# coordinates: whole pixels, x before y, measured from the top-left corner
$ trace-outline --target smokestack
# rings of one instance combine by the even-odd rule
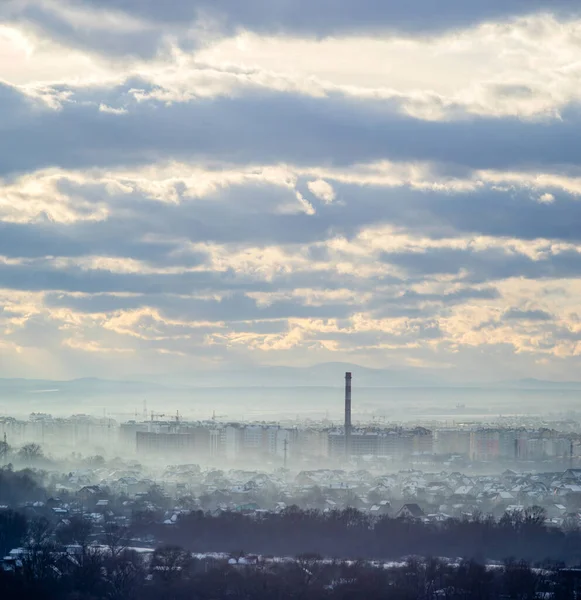
[[[351,456],[351,389],[351,382],[352,376],[351,372],[346,372],[345,377],[345,422],[344,426],[345,432],[345,454],[346,460],[349,460]]]

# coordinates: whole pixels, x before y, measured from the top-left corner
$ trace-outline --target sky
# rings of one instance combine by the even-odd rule
[[[244,0],[3,0],[0,4],[0,377],[67,378],[91,376],[121,378],[146,373],[179,374],[195,368],[223,370],[264,365],[308,366],[326,362],[347,362],[376,368],[421,369],[458,381],[489,381],[524,377],[581,380],[581,135],[581,6],[578,0]]]

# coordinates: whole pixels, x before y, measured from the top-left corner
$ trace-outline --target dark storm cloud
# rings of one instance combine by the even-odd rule
[[[42,108],[42,104],[34,102],[15,87],[5,84],[0,81],[0,106],[2,110],[0,110],[0,129],[10,131],[10,125],[22,119],[28,119],[36,109]]]
[[[290,203],[298,206],[294,191],[287,188],[268,184],[236,185],[220,189],[203,200],[182,199],[178,204],[148,199],[143,192],[121,193],[108,190],[105,184],[79,184],[63,177],[55,184],[59,192],[69,197],[74,207],[76,198],[91,203],[104,203],[110,206],[112,214],[104,221],[84,220],[67,223],[46,221],[27,223],[0,222],[0,254],[12,258],[36,258],[50,256],[73,258],[85,256],[100,256],[136,259],[157,266],[194,267],[204,263],[206,253],[184,248],[184,242],[213,242],[233,244],[302,244],[329,237],[333,221],[328,215],[284,214],[277,212],[279,207]]]
[[[105,5],[121,8],[129,12],[136,10],[144,17],[150,16],[162,20],[177,20],[192,18],[198,10],[220,17],[233,29],[240,27],[267,32],[297,32],[316,35],[334,35],[346,32],[361,32],[385,29],[402,29],[407,31],[448,29],[491,19],[509,17],[539,11],[579,14],[580,8],[576,0],[472,0],[468,2],[461,0],[413,0],[405,2],[390,2],[383,0],[297,0],[290,2],[286,0],[247,0],[243,3],[236,0],[198,0],[189,7],[180,0],[171,0],[162,6],[155,0],[104,0]],[[89,0],[94,4],[103,4],[103,0]]]
[[[164,318],[180,320],[215,321],[245,321],[296,318],[337,319],[339,323],[358,312],[369,311],[374,318],[393,318],[430,319],[448,308],[475,300],[496,299],[500,296],[495,288],[475,289],[465,288],[455,292],[438,294],[419,294],[409,293],[396,297],[389,297],[383,292],[376,292],[371,301],[362,301],[356,304],[334,301],[315,306],[304,303],[301,298],[275,299],[267,307],[245,295],[241,289],[228,294],[221,299],[209,298],[205,299],[177,295],[169,285],[162,293],[144,293],[140,295],[124,296],[107,293],[96,293],[79,296],[66,293],[46,293],[45,304],[50,307],[65,307],[81,313],[98,313],[149,308],[159,310]],[[432,320],[421,331],[422,338],[438,338],[441,333]],[[361,293],[372,289],[372,282],[362,280],[359,284]],[[350,327],[349,321],[344,321],[344,327]],[[313,286],[317,283],[317,277],[313,276]],[[215,292],[221,288],[217,280]],[[278,288],[277,282],[273,282],[273,289]]]
[[[303,212],[284,214],[276,210],[284,205],[289,204],[299,207],[294,190],[269,184],[233,185],[216,191],[200,202],[186,201],[180,204],[166,204],[158,202],[143,202],[138,196],[120,199],[133,212],[139,226],[160,234],[187,239],[193,242],[210,241],[222,243],[294,244],[311,242],[329,237],[333,221],[327,214],[308,215]]]
[[[233,275],[224,274],[220,275],[213,271],[173,274],[117,273],[102,269],[82,269],[78,267],[69,266],[62,268],[53,265],[49,260],[42,264],[0,264],[0,288],[31,291],[54,290],[95,294],[101,292],[148,294],[161,294],[166,293],[187,294],[202,293],[206,291],[237,289],[252,291],[261,291],[261,284],[242,280],[237,282]],[[120,302],[129,304],[129,300],[121,299]]]
[[[222,34],[233,34],[242,29],[265,34],[295,34],[310,37],[336,36],[346,34],[371,34],[400,31],[415,34],[435,33],[476,24],[489,20],[505,19],[538,12],[548,12],[561,16],[575,16],[581,14],[577,0],[444,0],[417,0],[405,2],[395,2],[384,0],[268,0],[198,0],[192,2],[174,0],[71,0],[72,6],[121,11],[132,17],[136,17],[146,24],[143,30],[131,30],[85,26],[81,28],[68,21],[66,17],[37,0],[13,0],[4,7],[4,17],[31,24],[64,42],[108,54],[153,56],[165,34],[183,34],[191,25],[211,23],[211,27]],[[190,35],[181,40],[184,45],[195,46],[199,43],[196,37]]]
[[[500,294],[496,288],[489,287],[485,288],[475,288],[465,287],[454,291],[443,294],[438,294],[420,293],[412,291],[406,291],[400,298],[402,302],[415,303],[429,303],[433,302],[440,303],[450,306],[463,303],[470,300],[491,300],[499,298]]]
[[[30,258],[53,257],[76,258],[86,256],[99,256],[121,258],[130,258],[159,266],[165,265],[194,267],[203,263],[207,255],[200,252],[182,252],[179,240],[163,242],[154,240],[144,241],[141,237],[150,232],[146,230],[135,230],[131,218],[96,222],[76,222],[71,224],[53,223],[22,223],[0,222],[0,255],[12,258]]]
[[[160,310],[164,317],[177,320],[222,321],[236,321],[296,318],[344,318],[350,315],[353,310],[347,305],[334,304],[319,306],[304,305],[298,300],[277,300],[266,306],[239,292],[230,294],[221,299],[210,298],[206,299],[171,295],[170,289],[166,289],[163,294],[129,298],[101,295],[77,297],[64,294],[52,294],[47,296],[46,305],[56,307],[67,307],[79,312],[92,313],[105,311],[102,307],[107,306],[109,311],[122,309],[126,310],[147,307]]]
[[[475,234],[501,238],[510,237],[531,240],[541,238],[576,242],[581,241],[581,229],[571,225],[581,221],[581,205],[577,197],[555,189],[537,191],[524,187],[509,185],[504,189],[490,184],[479,186],[476,190],[467,192],[444,192],[437,190],[415,190],[408,187],[384,188],[377,186],[344,185],[336,187],[343,197],[347,198],[341,217],[347,232],[350,224],[354,224],[353,231],[359,223],[383,222],[392,224],[418,234],[436,238],[462,236]],[[536,200],[545,191],[551,191],[557,200],[551,204],[541,203]],[[440,261],[435,250],[432,254],[435,261]]]
[[[302,213],[282,214],[278,208],[296,202],[294,190],[269,184],[232,185],[212,193],[202,202],[183,201],[180,205],[148,201],[138,194],[122,195],[109,199],[113,206],[122,209],[120,216],[111,216],[112,229],[131,239],[140,232],[185,239],[195,242],[204,241],[245,244],[308,244],[341,235],[352,239],[362,228],[376,224],[389,224],[430,237],[463,236],[473,234],[531,240],[542,238],[576,242],[581,241],[581,228],[572,227],[571,223],[581,222],[581,204],[576,197],[551,189],[557,200],[549,205],[534,200],[540,193],[524,188],[499,189],[492,186],[481,186],[475,191],[458,193],[413,190],[408,187],[384,187],[365,185],[347,185],[328,179],[344,201],[327,205],[313,198],[316,215]],[[327,262],[330,258],[329,249],[312,247],[308,250],[311,260]],[[101,225],[83,224],[83,238],[99,238]],[[225,209],[229,218],[223,219]]]
[[[384,253],[382,257],[384,261],[396,266],[415,276],[457,275],[463,282],[480,283],[516,277],[531,279],[559,279],[576,278],[581,276],[581,254],[574,251],[566,251],[554,254],[549,253],[536,260],[526,255],[513,252],[506,252],[498,247],[484,250],[445,248],[441,248],[420,252]]]
[[[553,319],[553,316],[549,313],[545,311],[541,310],[524,310],[513,308],[505,312],[502,319],[509,320],[515,320],[538,321],[549,321]]]
[[[53,40],[64,44],[81,48],[104,55],[131,56],[151,58],[158,52],[165,28],[153,25],[133,30],[124,29],[118,30],[98,22],[98,18],[94,20],[92,25],[86,24],[81,28],[59,13],[40,3],[26,3],[21,9],[5,10],[5,14],[15,22],[31,26],[41,34],[48,34]],[[106,4],[100,2],[99,8]],[[2,7],[0,7],[0,17],[2,14]]]
[[[480,288],[465,287],[451,292],[438,294],[434,293],[420,293],[408,290],[398,296],[387,296],[377,292],[367,307],[371,311],[374,318],[397,318],[401,317],[416,318],[425,318],[433,316],[449,308],[476,300],[495,300],[500,298],[500,294],[496,288],[490,287]]]
[[[107,221],[83,221],[66,224],[49,222],[24,224],[0,223],[0,255],[26,260],[21,264],[3,265],[0,269],[0,287],[22,290],[54,290],[95,294],[101,292],[144,294],[198,294],[210,291],[271,292],[308,288],[329,290],[346,289],[368,292],[370,286],[400,289],[403,280],[390,274],[375,277],[371,284],[355,274],[340,273],[331,268],[321,271],[302,269],[289,273],[282,270],[269,280],[232,271],[219,272],[206,270],[180,273],[122,273],[53,264],[47,257],[80,258],[86,256],[129,257],[157,267],[192,267],[210,264],[210,255],[184,247],[184,241],[222,244],[225,256],[249,247],[285,246],[290,255],[298,252],[313,263],[355,259],[348,251],[345,256],[319,244],[340,234],[352,238],[364,227],[384,223],[424,234],[462,236],[473,233],[529,239],[537,237],[575,238],[580,232],[570,225],[581,219],[581,205],[574,199],[563,196],[550,205],[534,203],[528,191],[481,190],[476,193],[451,194],[365,186],[335,186],[345,200],[343,204],[317,205],[317,215],[283,215],[276,209],[294,199],[294,191],[271,185],[239,185],[219,190],[204,199],[173,204],[148,200],[138,193],[108,196],[104,186],[72,184],[64,179],[59,184],[59,190],[84,199],[107,201],[112,211]],[[400,268],[408,286],[441,275],[453,275],[475,285],[513,277],[538,278],[573,278],[581,276],[581,255],[573,250],[551,253],[550,248],[536,260],[516,251],[506,252],[499,243],[487,249],[463,248],[435,248],[381,253],[380,260]],[[376,316],[430,316],[434,310],[426,305],[434,301],[448,307],[475,299],[495,299],[497,290],[467,288],[442,296],[422,295],[409,291],[396,298],[374,292],[374,303],[361,308],[375,311]],[[101,311],[149,305],[148,298],[95,298],[92,310]]]
[[[179,272],[117,272],[99,268],[83,268],[69,264],[60,264],[49,258],[24,261],[16,264],[0,264],[0,288],[28,291],[40,291],[47,290],[96,294],[102,292],[152,295],[167,294],[185,295],[230,292],[287,292],[303,288],[329,291],[343,289],[356,289],[367,280],[333,271],[299,271],[288,273],[283,272],[266,280],[259,275],[251,275],[231,269],[225,270],[202,270]],[[93,307],[102,310],[109,310],[117,302],[126,307],[141,307],[148,301],[140,297],[133,298],[96,296]],[[374,285],[401,284],[399,279],[392,277],[379,277],[374,280]],[[334,305],[334,300],[328,300],[325,305]],[[102,309],[96,306],[101,302],[106,304]]]
[[[0,120],[0,171],[1,175],[53,166],[75,168],[141,165],[169,159],[223,161],[236,164],[288,162],[299,165],[325,164],[342,166],[385,159],[397,161],[436,161],[466,168],[531,168],[536,165],[579,165],[581,158],[581,139],[577,134],[581,114],[578,107],[573,106],[563,111],[562,119],[543,122],[504,118],[473,117],[449,122],[426,121],[401,114],[394,102],[357,99],[337,95],[321,98],[262,90],[247,91],[236,97],[206,98],[168,104],[153,100],[136,102],[123,85],[119,89],[119,105],[128,105],[128,114],[111,114],[98,111],[101,100],[97,92],[92,102],[76,103],[74,94],[59,111],[37,110],[21,114],[27,99],[22,95],[20,105],[15,99],[13,90],[0,86],[0,96],[9,95],[10,101]]]
[[[177,204],[149,200],[141,193],[119,194],[107,191],[105,185],[61,183],[57,186],[62,193],[91,202],[103,202],[111,207],[111,214],[106,221],[79,221],[67,224],[47,222],[22,224],[0,223],[0,255],[16,258],[102,256],[134,258],[157,266],[193,267],[205,263],[205,253],[185,248],[184,243],[212,242],[242,248],[246,246],[301,245],[307,258],[313,262],[327,262],[333,258],[328,247],[311,245],[338,236],[353,238],[365,226],[380,224],[389,224],[412,232],[437,238],[476,235],[532,240],[539,238],[578,242],[581,238],[581,229],[570,225],[581,221],[581,204],[573,197],[555,191],[558,200],[549,205],[535,202],[528,189],[501,190],[483,187],[474,192],[453,193],[417,191],[402,187],[394,188],[332,184],[345,200],[331,205],[315,204],[316,214],[283,214],[280,209],[290,204],[298,205],[292,189],[270,184],[240,184],[218,189],[199,201],[185,198]],[[422,270],[455,273],[462,267],[462,252],[443,248],[424,255],[395,257],[394,261],[406,261],[411,271],[415,261],[421,261]],[[525,270],[530,260],[517,255],[508,258],[498,248],[486,255],[486,265],[496,260],[499,268],[512,271],[520,264]],[[577,253],[561,253],[558,259],[558,269],[576,270]],[[471,263],[485,258],[483,254],[473,253]]]
[[[394,343],[400,345],[422,341],[438,340],[442,339],[444,335],[437,320],[411,320],[407,321],[406,326],[399,330],[387,331],[378,330],[374,331],[357,331],[349,330],[343,331],[321,332],[317,333],[317,339],[322,340],[332,340],[338,342],[348,348],[351,346],[372,346],[384,343]]]
[[[76,268],[55,268],[45,259],[52,257],[76,259],[88,256],[131,258],[156,267],[197,267],[211,264],[207,252],[193,251],[185,242],[223,244],[226,255],[250,247],[257,248],[283,245],[291,255],[298,252],[313,264],[338,260],[354,260],[348,250],[345,256],[321,244],[339,235],[353,238],[363,228],[370,225],[387,224],[436,237],[474,234],[529,239],[540,237],[576,241],[580,231],[570,225],[581,218],[581,205],[575,199],[562,197],[550,205],[534,203],[528,191],[502,192],[495,190],[458,194],[411,191],[405,188],[337,187],[346,199],[343,204],[318,205],[316,215],[280,214],[278,207],[296,199],[292,190],[271,185],[238,185],[222,189],[201,200],[185,200],[177,204],[148,200],[138,193],[107,196],[104,186],[70,186],[62,183],[58,186],[77,197],[106,201],[111,206],[111,214],[106,221],[80,221],[72,223],[0,223],[0,255],[27,260],[21,265],[4,265],[3,287],[90,292],[160,293],[163,289],[173,293],[192,294],[202,289],[262,291],[290,290],[299,288],[358,289],[362,281],[357,275],[343,274],[330,269],[320,272],[309,269],[287,273],[283,270],[269,283],[229,271],[222,273],[203,271],[175,274],[114,273]],[[581,255],[573,250],[551,253],[550,248],[537,260],[515,251],[506,252],[499,243],[486,249],[445,247],[381,253],[380,260],[402,269],[409,284],[443,274],[461,276],[466,282],[479,283],[512,277],[541,278],[565,278],[581,276]],[[400,285],[403,281],[392,274],[374,278],[374,286]],[[462,293],[455,292],[447,301],[452,301]]]

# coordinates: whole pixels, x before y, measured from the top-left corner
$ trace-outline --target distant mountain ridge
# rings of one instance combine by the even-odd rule
[[[77,391],[82,392],[86,390],[92,390],[98,393],[117,392],[143,392],[154,389],[163,389],[166,387],[159,384],[146,382],[136,381],[111,380],[96,378],[84,378],[69,380],[47,380],[16,378],[7,379],[0,378],[0,393],[32,393],[64,391],[74,392]]]
[[[309,367],[264,366],[216,371],[210,370],[195,371],[181,376],[145,377],[142,381],[138,375],[128,381],[102,378],[83,378],[68,380],[51,380],[16,378],[0,378],[0,395],[50,392],[77,393],[128,393],[143,394],[154,391],[184,390],[211,387],[222,388],[285,387],[342,387],[346,370],[353,373],[353,386],[387,388],[393,387],[426,388],[465,388],[567,390],[581,389],[581,382],[561,382],[528,378],[487,383],[478,382],[458,384],[440,378],[431,372],[420,369],[378,369],[345,363],[324,363]]]
[[[564,390],[577,389],[581,389],[581,382],[569,381],[559,382],[561,381],[542,380],[534,378],[523,378],[523,379],[503,381],[492,384],[490,387],[506,387],[512,389],[547,389],[556,390],[560,389]]]

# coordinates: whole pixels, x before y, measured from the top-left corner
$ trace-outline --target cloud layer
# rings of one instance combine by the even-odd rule
[[[577,1],[406,2],[205,2],[114,0],[8,0],[0,10],[0,376],[60,377],[185,372],[191,365],[306,364],[339,360],[378,366],[445,369],[451,379],[497,379],[531,374],[575,379],[581,351],[581,323],[576,302],[581,288],[581,158],[579,93],[581,17]]]

